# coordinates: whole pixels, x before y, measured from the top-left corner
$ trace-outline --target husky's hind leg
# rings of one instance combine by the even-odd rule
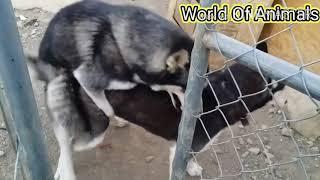
[[[74,123],[72,118],[73,114],[73,108],[68,90],[68,84],[67,80],[68,78],[66,74],[62,74],[50,82],[49,83],[47,89],[47,104],[50,111],[50,115],[53,121],[53,126],[54,132],[60,148],[60,154],[56,173],[55,174],[55,180],[76,180],[73,164],[72,157],[72,149],[73,127]]]
[[[57,125],[54,125],[54,130],[60,149],[60,154],[56,173],[55,174],[55,179],[58,180],[76,180],[76,177],[73,164],[72,155],[72,138],[69,134],[67,128],[66,128],[59,124],[55,124]]]

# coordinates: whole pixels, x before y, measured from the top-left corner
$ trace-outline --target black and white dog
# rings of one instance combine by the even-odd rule
[[[48,109],[53,121],[53,128],[61,150],[58,166],[56,174],[56,179],[67,180],[72,180],[76,179],[73,167],[72,158],[72,151],[75,150],[79,151],[92,148],[102,142],[106,130],[109,124],[109,118],[99,109],[72,75],[73,74],[61,72],[56,78],[48,82],[47,91],[47,101]],[[116,114],[156,135],[160,136],[170,141],[176,141],[181,114],[181,110],[172,106],[171,99],[166,92],[158,92],[154,91],[147,85],[140,84],[129,90],[106,90],[105,94],[111,104],[114,108]],[[243,95],[255,93],[264,89],[265,84],[259,73],[255,72],[240,64],[235,64],[230,66],[238,85]],[[228,71],[227,70],[210,75],[209,80],[217,95],[221,104],[235,101],[239,96],[238,91]],[[227,124],[221,114],[217,111],[201,116],[201,118],[211,139],[215,139],[218,133],[227,126]],[[228,106],[220,107],[224,114],[230,125],[240,121],[245,125],[248,123],[246,116],[248,112],[240,102]],[[251,112],[265,105],[273,97],[266,91],[243,99]],[[200,122],[197,122],[192,146],[192,151],[200,151],[209,143],[209,139]],[[216,100],[208,83],[203,91],[203,111],[206,112],[212,110],[218,105]],[[190,159],[187,168],[188,173],[193,176],[201,175],[203,169]],[[46,68],[33,61],[32,65],[37,72],[46,72]],[[276,86],[272,86],[272,91],[275,92],[282,89],[283,85],[279,84]],[[174,158],[175,146],[170,149],[170,162]],[[179,102],[179,98],[175,97],[176,101]],[[271,82],[270,78],[267,82]]]
[[[182,102],[183,100],[183,87],[187,79],[189,64],[189,58],[193,45],[193,41],[187,34],[174,24],[162,17],[140,7],[112,5],[97,1],[81,1],[64,8],[58,12],[50,22],[40,45],[39,56],[42,66],[50,66],[51,71],[43,73],[44,78],[51,80],[55,78],[61,71],[72,74],[94,102],[109,118],[115,117],[114,111],[108,99],[105,98],[104,90],[121,90],[132,89],[138,84],[146,84],[156,91],[166,90],[171,94],[176,94]]]

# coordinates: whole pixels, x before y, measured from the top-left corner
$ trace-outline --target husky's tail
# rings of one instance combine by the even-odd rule
[[[38,56],[37,56],[33,54],[27,53],[25,55],[27,62],[26,62],[28,67],[29,73],[31,78],[43,81],[47,83],[51,80],[55,78],[59,73],[58,72],[59,70],[55,68],[55,67],[40,60]]]

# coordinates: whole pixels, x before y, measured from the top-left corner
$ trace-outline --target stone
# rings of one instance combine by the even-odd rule
[[[239,138],[239,143],[240,145],[244,145],[245,143],[246,142],[242,139],[244,138]]]
[[[268,150],[271,150],[271,146],[267,145],[264,147]]]
[[[293,89],[288,87],[285,87],[281,92],[277,93],[276,93],[275,97],[284,111],[286,115],[288,120],[308,118],[308,120],[289,123],[290,127],[305,137],[316,139],[320,136],[320,116],[317,116],[313,117],[314,115],[318,113],[316,109],[316,107],[312,102],[308,96]],[[283,103],[284,100],[288,100],[286,104]],[[320,102],[316,100],[314,101],[319,104]]]
[[[319,147],[312,147],[311,150],[312,151],[314,152],[319,153]]]
[[[267,129],[269,127],[267,125],[263,124],[261,125],[261,129]]]
[[[253,154],[256,155],[260,154],[261,150],[260,149],[256,147],[251,147],[253,148],[249,148],[248,151]]]
[[[253,141],[249,138],[248,137],[247,142],[248,144],[252,145],[253,143]]]
[[[271,159],[270,161],[267,159],[265,159],[265,163],[268,164],[272,164],[273,162]]]
[[[311,147],[314,145],[313,141],[308,141],[306,142],[310,148]]]
[[[282,111],[280,110],[279,109],[276,113],[280,115],[281,113],[282,115]]]
[[[244,152],[241,156],[242,158],[246,158],[249,154],[251,152],[248,151]]]
[[[0,157],[1,157],[5,155],[5,152],[0,150]]]
[[[320,130],[319,132],[320,124],[320,116],[315,116],[317,117],[314,117],[305,121],[301,121],[294,123],[290,123],[290,126],[294,129],[301,134],[306,137],[312,137],[316,138],[320,137]]]
[[[268,111],[269,114],[274,114],[276,110],[274,109],[276,108],[270,108]]]
[[[263,137],[263,140],[265,144],[266,144],[270,143],[270,139],[267,137]]]
[[[283,129],[282,127],[281,134],[286,137],[291,137],[293,134],[293,130],[289,128],[285,127]]]
[[[19,19],[22,21],[24,21],[28,19],[28,18],[22,15],[19,15]]]
[[[22,28],[23,26],[23,25],[22,21],[17,21],[17,24],[18,28]]]
[[[309,141],[315,142],[317,140],[315,139],[311,137],[312,138],[308,138]]]
[[[266,158],[271,160],[271,158],[272,160],[275,156],[269,152],[264,152],[264,154]]]
[[[251,176],[251,178],[250,176],[251,180],[257,180],[258,179],[257,176]]]
[[[35,24],[35,22],[36,24],[38,20],[36,19],[32,19],[28,21],[24,24],[25,27],[30,26],[34,26]]]
[[[37,33],[37,29],[33,29],[31,32],[31,35],[35,35]]]
[[[148,156],[145,158],[145,162],[148,163],[152,162],[153,161],[155,157],[153,156]]]

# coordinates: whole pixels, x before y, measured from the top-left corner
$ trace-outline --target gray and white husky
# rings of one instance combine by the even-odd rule
[[[78,81],[83,88],[96,105],[110,118],[115,117],[114,110],[105,96],[104,90],[124,90],[133,88],[138,84],[146,84],[156,91],[164,90],[177,95],[183,103],[183,86],[187,80],[189,65],[189,58],[193,45],[193,40],[183,31],[175,25],[162,17],[140,7],[112,5],[97,1],[81,1],[64,8],[58,12],[50,22],[40,45],[39,56],[42,66],[51,66],[51,71],[43,73],[44,78],[51,80],[55,78],[60,71],[72,74]]]

